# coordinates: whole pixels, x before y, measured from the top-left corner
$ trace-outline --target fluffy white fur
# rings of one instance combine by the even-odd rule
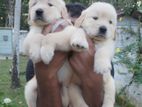
[[[84,11],[83,11],[81,16],[80,17],[76,22],[76,26],[79,26],[83,28],[86,32],[88,36],[94,40],[95,45],[96,49],[95,58],[95,63],[94,67],[96,72],[99,73],[100,73],[103,75],[104,87],[104,99],[102,107],[114,107],[115,99],[115,87],[114,80],[111,75],[111,61],[113,57],[114,54],[115,44],[117,19],[117,14],[115,8],[111,5],[107,3],[101,2],[97,2],[93,4],[88,8]],[[105,34],[100,33],[100,30],[99,30],[102,26],[106,28],[106,30],[107,30]],[[77,95],[77,92],[73,94],[76,95]],[[77,96],[76,97],[73,98],[77,98]],[[71,93],[73,93],[72,91]],[[73,103],[75,103],[74,101]]]
[[[95,63],[94,67],[96,72],[100,73],[103,75],[104,87],[104,99],[102,107],[114,107],[115,97],[115,88],[114,81],[110,73],[111,67],[111,61],[114,53],[115,43],[115,34],[117,21],[117,17],[116,12],[113,6],[107,3],[99,2],[93,4],[83,12],[79,19],[75,22],[77,27],[82,27],[90,38],[94,40],[96,49],[95,59]],[[42,43],[38,41],[42,46],[39,54],[44,62],[48,64],[51,60],[54,54],[54,50],[57,50],[68,51],[71,49],[73,49],[77,51],[83,50],[88,48],[88,45],[86,40],[84,31],[80,28],[78,28],[71,26],[66,27],[63,31],[56,33],[52,33],[47,36],[43,37],[45,39],[42,39]],[[59,80],[63,85],[62,89],[64,93],[62,96],[63,107],[68,107],[68,104],[71,103],[72,107],[88,107],[83,98],[81,93],[81,89],[76,85],[74,83],[70,84],[69,85],[69,81],[72,75],[72,70],[67,60],[66,62],[63,66],[58,73],[58,78]],[[36,96],[35,91],[36,87],[36,79],[35,77],[30,81],[29,81],[25,89],[25,94],[28,101],[26,102],[33,102],[27,106],[31,107],[36,107],[35,105],[31,106],[34,101],[36,104],[36,98],[32,96]],[[101,26],[105,26],[107,30],[105,34],[101,34],[100,35],[99,30]],[[35,52],[33,49],[31,52]],[[68,85],[69,89],[67,87]]]
[[[30,0],[29,3],[29,19],[28,21],[30,26],[30,30],[27,36],[24,41],[23,46],[23,54],[24,54],[30,57],[30,59],[32,59],[34,63],[39,62],[41,59],[40,54],[40,50],[41,42],[43,38],[43,35],[41,33],[44,26],[45,25],[47,25],[51,23],[57,19],[61,18],[62,17],[67,18],[67,12],[65,7],[65,3],[61,0]],[[35,13],[39,10],[43,10],[41,11],[43,12],[41,16],[39,16]]]

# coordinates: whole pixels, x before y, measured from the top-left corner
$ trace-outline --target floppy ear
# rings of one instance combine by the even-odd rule
[[[75,25],[76,27],[80,27],[86,17],[86,13],[84,12],[82,12],[81,16],[75,21]]]
[[[66,7],[65,7],[61,9],[61,14],[62,18],[66,20],[68,23],[72,25],[71,20],[70,21],[69,17]]]
[[[64,19],[68,19],[69,17],[68,13],[66,8],[64,7],[63,9],[62,7],[61,14]]]

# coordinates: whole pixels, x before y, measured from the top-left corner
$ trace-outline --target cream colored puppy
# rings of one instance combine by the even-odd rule
[[[58,19],[63,17],[66,18],[67,16],[67,12],[66,10],[64,1],[60,0],[30,0],[29,3],[29,20],[30,30],[27,36],[24,41],[23,46],[23,53],[31,58],[34,64],[35,63],[41,60],[40,51],[41,46],[41,42],[44,36],[41,33],[44,26],[45,25],[51,24],[54,21]],[[36,77],[33,78],[33,79],[26,84],[25,89],[25,97],[28,107],[36,107],[37,91],[37,84]]]
[[[40,55],[40,50],[41,42],[43,35],[41,33],[44,26],[45,25],[47,25],[58,19],[62,17],[67,17],[67,12],[65,7],[65,3],[61,0],[30,0],[29,3],[29,20],[30,30],[27,36],[24,41],[23,46],[23,54],[28,55],[33,61],[35,63],[41,60]]]
[[[51,61],[54,54],[54,50],[57,50],[68,51],[72,49],[77,51],[81,51],[86,49],[88,48],[88,44],[86,39],[86,35],[83,29],[72,26],[68,26],[62,31],[55,33],[48,34],[47,36],[42,35],[42,30],[45,24],[46,25],[51,24],[52,22],[62,18],[66,21],[67,15],[66,9],[65,7],[65,3],[61,0],[30,0],[29,3],[29,18],[30,30],[27,36],[24,41],[23,48],[24,53],[30,57],[31,60],[32,58],[33,63],[35,63],[41,60],[42,60],[47,64]],[[68,60],[64,65],[58,73],[58,77],[59,81],[63,84],[62,90],[63,94],[62,97],[63,107],[68,107],[69,103],[68,91],[67,87],[69,83],[70,78],[72,74],[72,71],[68,63]],[[28,107],[36,107],[37,93],[37,81],[35,76],[26,84],[25,89],[25,98],[28,105]]]
[[[115,45],[117,18],[117,14],[115,8],[110,4],[102,2],[97,2],[93,4],[90,7],[83,11],[81,16],[77,19],[76,24],[76,26],[83,28],[87,34],[94,42],[94,46],[96,47],[95,60],[94,69],[95,67],[95,72],[99,73],[103,75],[104,87],[104,99],[102,107],[114,107],[115,99],[115,87],[114,80],[111,75],[111,61],[113,57],[114,53]],[[81,98],[81,93],[79,93],[79,88],[73,85],[70,85],[69,91],[72,104],[73,104],[73,107],[77,107],[75,106],[82,102],[84,104],[82,96]]]

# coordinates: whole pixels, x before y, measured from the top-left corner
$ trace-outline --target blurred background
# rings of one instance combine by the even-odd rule
[[[116,47],[115,56],[113,60],[115,75],[114,79],[115,79],[117,93],[116,98],[116,107],[142,107],[142,0],[64,0],[68,3],[76,3],[76,2],[84,4],[87,8],[91,3],[98,1],[103,1],[108,2],[114,5],[116,9],[118,14],[117,41]],[[0,0],[0,107],[27,107],[24,98],[24,86],[26,82],[25,76],[25,72],[27,64],[27,58],[21,54],[22,49],[21,46],[25,37],[26,37],[29,27],[27,23],[28,11],[28,0],[19,0],[20,5],[18,5],[18,0]],[[17,2],[17,7],[15,6]]]

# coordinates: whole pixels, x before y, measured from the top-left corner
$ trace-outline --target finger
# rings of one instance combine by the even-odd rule
[[[91,39],[88,38],[87,40],[89,45],[89,50],[88,51],[90,55],[94,55],[95,53],[95,46]]]
[[[67,58],[68,54],[69,53],[63,52],[61,52],[57,51],[59,52],[56,51],[54,56],[51,62],[59,63],[63,61]]]
[[[82,63],[82,55],[83,57],[82,53],[75,53],[72,57],[71,56],[69,60],[71,64],[75,66],[76,65],[80,63],[81,61]]]

